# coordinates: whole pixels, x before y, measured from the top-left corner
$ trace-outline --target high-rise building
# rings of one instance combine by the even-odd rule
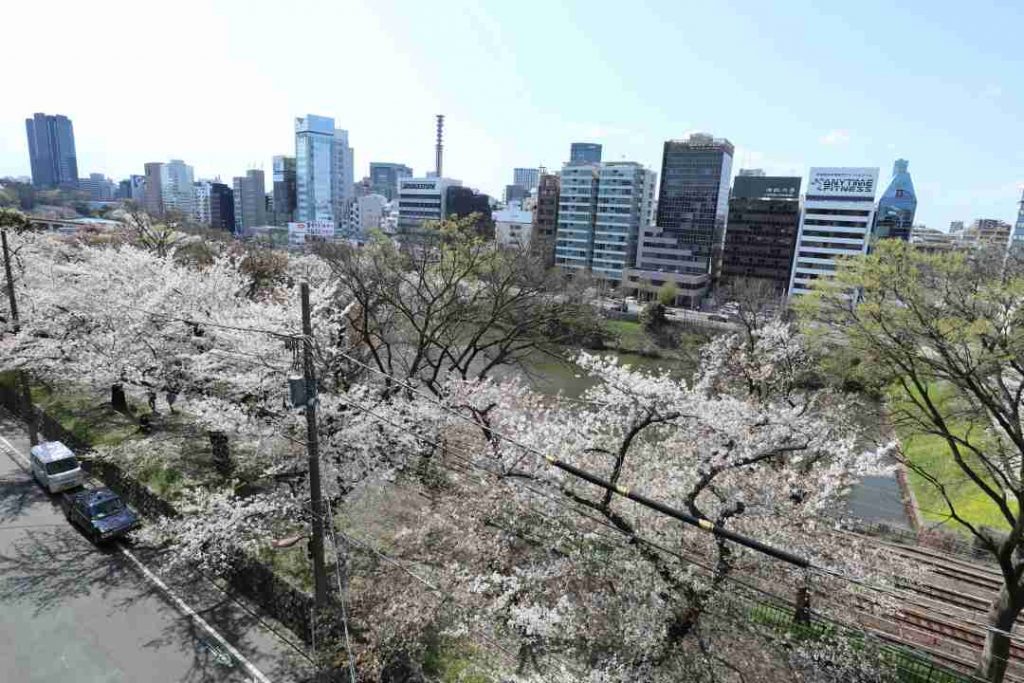
[[[724,236],[728,207],[729,184],[734,147],[728,140],[713,137],[707,134],[695,133],[685,140],[671,140],[664,142],[661,183],[658,201],[656,225],[692,250],[694,254],[707,261],[707,272],[713,272],[712,266]]]
[[[212,182],[210,186],[209,200],[210,212],[209,225],[213,228],[229,231],[234,231],[235,227],[234,196],[233,190],[224,183]]]
[[[554,265],[566,273],[584,273],[589,271],[592,256],[594,228],[596,217],[599,171],[599,163],[571,163],[564,166],[561,172],[561,178],[554,258]]]
[[[788,293],[792,296],[809,292],[815,280],[833,278],[838,257],[866,254],[874,221],[875,197],[879,168],[811,168]]]
[[[273,172],[273,224],[279,226],[285,226],[293,220],[296,207],[296,157],[280,156],[273,156],[272,164]]]
[[[335,176],[334,195],[335,216],[339,216],[342,220],[336,220],[336,227],[343,227],[349,214],[349,210],[354,196],[354,154],[349,142],[347,130],[335,129],[334,134],[334,172]]]
[[[571,143],[569,164],[575,165],[580,164],[600,163],[602,158],[602,144],[583,142],[575,142]]]
[[[78,181],[78,189],[87,193],[91,201],[103,202],[104,201],[111,201],[114,197],[117,186],[109,179],[100,173],[91,173],[88,178],[80,178]]]
[[[296,219],[301,222],[316,220],[334,220],[333,191],[334,178],[333,171],[334,122],[331,118],[312,115],[296,119],[295,127],[296,137]]]
[[[233,183],[235,230],[236,234],[242,234],[249,228],[267,225],[265,184],[264,171],[252,169],[247,171],[245,176],[233,178]]]
[[[194,184],[192,167],[179,160],[172,160],[168,163],[150,162],[145,164],[145,178],[143,198],[143,207],[146,212],[154,216],[164,216],[171,212],[191,220],[194,213]]]
[[[399,185],[397,231],[400,235],[414,235],[420,232],[425,222],[442,220],[447,214],[447,191],[449,187],[462,185],[458,180],[434,177],[424,178],[400,178]]]
[[[557,228],[560,189],[560,176],[555,174],[542,173],[539,179],[536,204],[533,221],[534,225],[535,239],[531,240],[531,247],[543,256],[545,263],[550,266],[554,264],[555,237]]]
[[[200,180],[193,183],[193,220],[200,225],[210,225],[211,219],[211,190],[212,182],[208,180]]]
[[[1022,197],[1018,204],[1018,214],[1011,238],[1011,246],[1019,248],[1024,246],[1024,191],[1022,191]]]
[[[372,192],[383,196],[389,201],[393,201],[398,195],[399,179],[404,178],[411,178],[413,173],[411,168],[403,164],[384,162],[371,162],[369,178]]]
[[[563,167],[559,200],[554,263],[567,272],[588,271],[615,286],[622,282],[625,269],[634,265],[639,231],[651,223],[656,175],[639,163],[622,161],[597,164],[569,164]]]
[[[72,121],[63,115],[48,115],[41,113],[35,113],[32,118],[25,119],[33,186],[44,188],[65,187],[76,187],[78,180],[78,170]]]
[[[638,237],[641,229],[652,224],[656,174],[639,163],[623,162],[605,162],[600,165],[595,219],[591,269],[595,275],[616,285],[623,281],[624,270],[635,265]]]
[[[782,295],[788,289],[800,219],[800,177],[772,177],[745,173],[741,170],[734,183],[729,203],[729,212],[719,280],[725,285],[753,279],[766,282]]]
[[[149,162],[144,165],[145,172],[143,209],[152,216],[162,216],[164,212],[163,198],[161,188],[162,188],[163,162]]]
[[[446,188],[445,214],[447,217],[464,218],[472,215],[476,215],[474,227],[478,235],[488,238],[493,237],[494,227],[489,196],[472,189],[456,185]]]
[[[696,308],[710,289],[712,274],[716,272],[727,220],[729,184],[734,148],[728,140],[697,132],[685,140],[669,140],[664,143],[659,195],[657,201],[656,226],[643,228],[639,236],[635,266],[627,274],[627,288],[636,291],[638,298],[651,298],[668,282],[678,289],[677,304]]]
[[[165,213],[173,211],[183,216],[191,217],[193,213],[193,168],[180,160],[172,160],[163,166],[161,173],[161,191]]]
[[[540,169],[536,168],[513,168],[513,184],[523,188],[529,192],[536,189],[539,185]]]
[[[917,203],[916,195],[908,169],[909,161],[899,158],[894,164],[892,179],[879,201],[875,217],[874,236],[878,238],[894,238],[909,241],[915,215]]]

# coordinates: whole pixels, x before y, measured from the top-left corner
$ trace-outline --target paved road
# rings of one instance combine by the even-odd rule
[[[296,641],[293,635],[255,616],[255,610],[221,591],[214,583],[198,575],[161,576],[172,592],[225,639],[246,662],[236,658],[193,618],[186,615],[129,557],[129,552],[153,572],[159,567],[159,555],[143,548],[124,550],[122,545],[98,549],[67,523],[54,499],[47,495],[9,452],[8,445],[25,455],[29,445],[23,425],[0,411],[0,453],[0,681],[7,683],[36,682],[119,682],[294,681],[307,675],[306,662],[286,640]]]

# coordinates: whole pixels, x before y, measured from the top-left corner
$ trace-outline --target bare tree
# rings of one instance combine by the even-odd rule
[[[584,302],[580,293],[544,267],[543,261],[528,250],[500,250],[474,234],[472,223],[458,219],[440,222],[411,243],[399,246],[383,237],[358,250],[347,246],[327,246],[319,253],[329,263],[338,283],[338,299],[355,302],[357,308],[349,320],[368,363],[387,375],[416,381],[437,395],[448,377],[487,378],[500,367],[517,364],[534,354],[561,355],[565,345],[578,345],[604,333],[594,309]]]
[[[182,217],[177,212],[169,212],[158,222],[133,202],[128,202],[122,221],[131,239],[139,247],[155,253],[162,258],[167,256],[173,248],[185,240],[187,236],[179,231],[183,221]]]

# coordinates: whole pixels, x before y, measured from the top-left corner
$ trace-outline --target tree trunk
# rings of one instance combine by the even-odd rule
[[[128,407],[123,385],[118,383],[111,386],[111,405],[114,410],[126,414],[128,413]]]
[[[218,431],[210,431],[208,434],[211,446],[213,463],[216,470],[222,477],[226,477],[230,476],[233,470],[233,464],[230,459],[229,442],[228,436],[224,432]]]
[[[1001,683],[1004,677],[1010,653],[1011,641],[1009,635],[1022,608],[1021,595],[1011,595],[1005,585],[991,604],[987,620],[988,628],[983,649],[980,655],[976,675],[992,683]]]

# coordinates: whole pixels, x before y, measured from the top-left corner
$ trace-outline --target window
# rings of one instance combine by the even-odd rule
[[[74,457],[69,457],[47,463],[46,462],[45,469],[48,474],[53,475],[71,471],[79,467],[77,461]]]

